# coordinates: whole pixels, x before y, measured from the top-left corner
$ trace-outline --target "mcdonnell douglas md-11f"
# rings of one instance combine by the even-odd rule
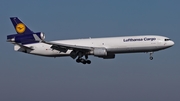
[[[150,60],[154,59],[153,58],[152,56],[153,52],[165,49],[170,47],[174,45],[173,41],[167,37],[155,35],[130,36],[116,37],[96,38],[81,39],[63,40],[49,41],[45,41],[45,35],[41,32],[34,32],[28,28],[25,24],[16,17],[11,17],[10,19],[17,33],[18,34],[8,35],[7,37],[7,41],[12,43],[13,45],[14,43],[14,50],[30,54],[49,57],[58,57],[69,56],[76,60],[77,63],[90,64],[91,62],[88,58],[89,55],[93,55],[100,58],[107,59],[113,59],[115,58],[115,54],[127,53],[131,53],[146,52],[150,54]]]

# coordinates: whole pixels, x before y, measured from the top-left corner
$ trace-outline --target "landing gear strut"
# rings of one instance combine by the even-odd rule
[[[76,60],[77,63],[90,64],[92,63],[90,62],[92,61],[88,60],[88,55],[85,55],[85,59],[81,57],[83,57],[83,54],[81,53],[79,53],[78,58]]]
[[[150,60],[153,60],[153,55],[152,57],[153,52],[150,52]]]

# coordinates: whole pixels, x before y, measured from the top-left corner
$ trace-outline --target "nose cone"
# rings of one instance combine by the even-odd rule
[[[173,41],[170,41],[166,44],[170,47],[174,45],[174,42]]]
[[[170,41],[170,45],[173,46],[174,44],[174,42],[172,41]]]

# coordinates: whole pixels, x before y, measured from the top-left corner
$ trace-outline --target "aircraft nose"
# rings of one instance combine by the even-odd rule
[[[175,43],[172,41],[170,41],[169,44],[171,46],[173,46]]]

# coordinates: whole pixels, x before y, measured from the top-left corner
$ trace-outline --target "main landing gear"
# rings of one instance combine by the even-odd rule
[[[77,63],[87,64],[91,64],[91,62],[92,61],[88,60],[88,55],[85,55],[85,59],[81,57],[83,57],[83,54],[81,53],[79,53],[78,58],[76,60]]]
[[[153,52],[150,52],[150,60],[153,60],[153,55],[152,57]]]
[[[90,62],[92,61],[81,58],[80,58],[76,59],[77,64],[78,63],[80,63],[87,64],[85,63],[90,64],[92,63]]]

